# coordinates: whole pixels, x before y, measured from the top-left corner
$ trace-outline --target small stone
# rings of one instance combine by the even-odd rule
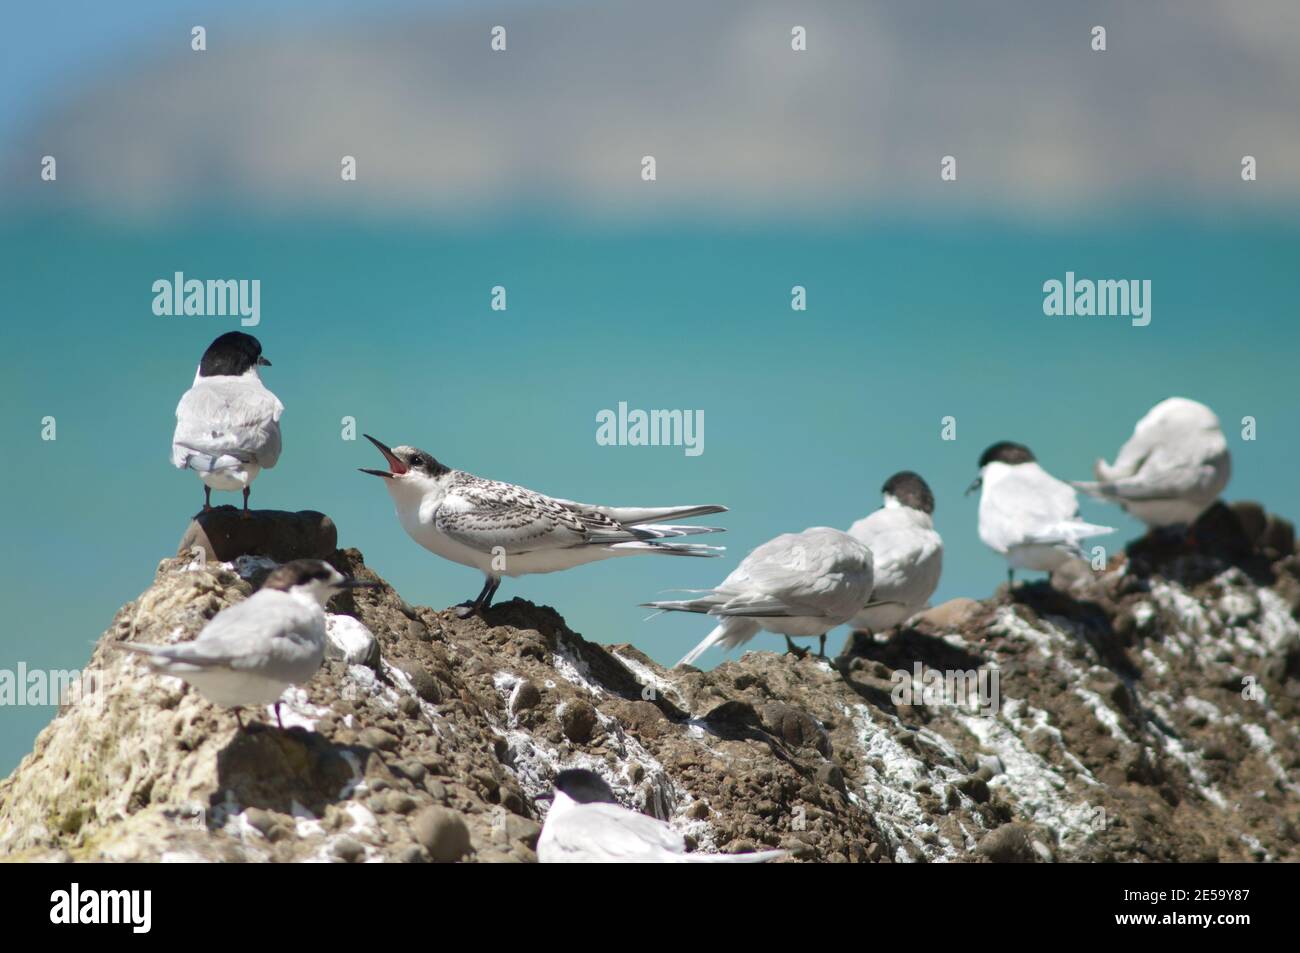
[[[686,810],[687,816],[693,819],[700,820],[708,818],[710,811],[707,803],[701,800],[696,800]]]
[[[243,813],[248,825],[266,837],[276,822],[276,816],[271,812],[261,808],[249,807]]]
[[[417,784],[423,781],[427,773],[426,766],[417,761],[399,762],[392,766],[394,771],[403,777]]]
[[[403,669],[419,698],[431,704],[440,704],[443,700],[442,686],[434,675],[422,666],[418,665],[412,665]]]
[[[1026,747],[1034,753],[1045,757],[1057,747],[1057,739],[1055,733],[1045,726],[1039,725],[1032,729],[1025,740]]]
[[[470,851],[470,836],[468,827],[460,813],[443,807],[427,807],[417,815],[412,823],[412,832],[417,840],[428,852],[434,862],[445,863],[457,862]]]
[[[394,791],[388,794],[386,806],[389,811],[396,814],[408,814],[417,807],[416,801],[410,796],[401,792]]]
[[[843,774],[838,765],[831,763],[822,763],[817,765],[814,774],[819,783],[829,786],[843,793],[847,793]]]
[[[961,779],[955,784],[955,788],[979,804],[987,803],[990,796],[990,791],[986,780],[975,774]]]
[[[795,748],[812,748],[828,759],[833,753],[830,737],[817,720],[807,713],[793,706],[778,702],[769,702],[757,709],[763,727],[773,735]]]
[[[918,620],[934,628],[945,631],[957,630],[970,623],[982,610],[982,605],[979,601],[965,597],[957,597],[921,613]]]
[[[1040,860],[1039,855],[1033,845],[1034,839],[1028,826],[1021,823],[1012,822],[1001,826],[983,837],[976,848],[976,853],[996,863],[1032,863]]]
[[[365,850],[362,844],[352,838],[345,835],[338,838],[331,844],[331,852],[335,858],[346,863],[354,863],[363,859],[365,855]]]
[[[360,732],[359,741],[361,745],[379,750],[391,751],[398,746],[398,739],[390,733],[380,728],[370,727]]]
[[[574,743],[581,744],[589,741],[597,723],[597,716],[594,707],[583,699],[562,704],[559,714],[560,723],[565,736]]]
[[[431,778],[426,778],[425,785],[425,789],[435,800],[443,802],[447,801],[447,790],[445,784],[441,781]]]
[[[423,863],[425,860],[424,852],[420,845],[416,844],[406,845],[396,856],[399,863]]]
[[[372,664],[378,660],[378,644],[373,634],[360,620],[348,615],[326,613],[327,644],[325,653],[327,658],[340,659],[349,664]]]
[[[409,717],[414,717],[420,714],[421,709],[418,699],[410,695],[403,695],[399,703],[399,707],[402,712]]]
[[[516,715],[521,712],[536,707],[541,701],[541,692],[532,681],[525,679],[518,683],[510,699],[510,713]]]

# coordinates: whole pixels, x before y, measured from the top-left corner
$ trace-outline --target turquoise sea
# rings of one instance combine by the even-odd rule
[[[261,280],[261,324],[254,329],[273,365],[263,378],[285,403],[283,459],[254,484],[254,506],[321,509],[336,519],[341,537],[410,600],[442,607],[477,593],[477,573],[429,556],[400,531],[384,488],[355,468],[380,464],[368,443],[341,439],[342,417],[391,444],[417,444],[453,466],[579,500],[617,504],[726,503],[727,555],[715,561],[644,557],[609,561],[561,574],[505,581],[498,599],[520,596],[555,606],[579,633],[602,642],[630,641],[670,664],[707,632],[708,622],[689,617],[646,618],[636,604],[665,590],[714,584],[751,548],[778,533],[817,524],[844,527],[879,504],[879,485],[899,468],[921,471],[937,494],[936,522],[947,543],[941,598],[988,595],[1005,577],[1003,563],[976,538],[976,497],[962,497],[982,448],[1000,438],[1027,442],[1056,475],[1085,478],[1096,455],[1112,455],[1145,409],[1174,393],[1205,401],[1220,414],[1236,460],[1228,498],[1253,498],[1296,519],[1299,463],[1300,227],[1280,221],[1219,222],[1167,212],[1097,225],[886,219],[817,226],[772,222],[725,229],[689,222],[613,227],[542,216],[472,225],[195,215],[191,224],[161,226],[9,214],[0,225],[3,320],[3,628],[0,668],[79,668],[118,607],[143,590],[203,499],[198,480],[168,465],[174,409],[206,344],[236,318],[154,316],[152,282],[173,276]],[[1045,318],[1042,283],[1070,271],[1081,277],[1151,279],[1152,324],[1141,329],[1120,318]],[[610,447],[596,443],[597,413],[628,407],[703,411],[704,453],[688,457],[682,447]],[[15,765],[54,708],[4,708],[0,775]],[[1136,534],[1135,525],[1115,510],[1085,501],[1085,517],[1120,527],[1112,546]],[[791,286],[807,288],[807,311],[791,310]],[[489,309],[492,287],[506,287],[508,310]],[[1240,440],[1242,417],[1257,418],[1258,440]],[[941,440],[943,417],[956,417],[957,440]],[[44,417],[56,418],[57,440],[41,440]],[[782,641],[762,635],[752,647],[777,649]]]

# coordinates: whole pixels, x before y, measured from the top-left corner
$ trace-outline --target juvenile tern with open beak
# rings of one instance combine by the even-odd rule
[[[723,548],[674,542],[682,537],[723,531],[719,528],[668,524],[672,520],[727,511],[725,506],[618,507],[591,505],[547,496],[524,487],[482,478],[445,466],[427,452],[407,445],[391,448],[365,434],[387,461],[389,470],[361,468],[363,472],[383,478],[393,500],[400,523],[414,541],[440,557],[478,569],[486,578],[478,597],[460,606],[462,617],[488,609],[503,577],[554,572],[613,557],[646,554],[707,557],[717,556]]]

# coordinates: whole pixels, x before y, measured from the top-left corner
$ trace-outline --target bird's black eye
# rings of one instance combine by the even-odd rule
[[[418,454],[416,454],[411,457],[410,465],[414,467],[419,467],[423,465],[423,458]]]

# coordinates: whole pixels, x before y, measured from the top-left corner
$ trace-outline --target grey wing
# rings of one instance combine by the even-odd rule
[[[1043,471],[1026,469],[1032,465],[1026,464],[1015,468],[1000,481],[996,492],[981,498],[981,526],[986,524],[997,528],[994,534],[1004,547],[1033,543],[1051,543],[1069,536],[1067,525],[1078,518],[1078,503],[1074,489]]]
[[[554,846],[573,858],[593,862],[671,862],[681,860],[686,851],[683,836],[660,821],[613,804],[592,802],[572,811],[553,825],[551,830]]]
[[[234,466],[240,463],[256,463],[265,468],[274,467],[281,452],[281,436],[278,422],[284,406],[270,391],[255,382],[240,380],[199,382],[182,396],[176,411],[177,424],[173,438],[172,462],[177,467],[208,471]]]
[[[1131,437],[1122,447],[1112,466],[1098,460],[1094,470],[1098,480],[1104,482],[1118,481],[1126,477],[1142,477],[1149,472],[1154,476],[1168,470],[1212,464],[1212,458],[1226,450],[1226,443],[1215,419],[1208,409],[1198,406],[1192,414],[1180,408],[1166,406],[1169,402],[1163,402],[1139,420]],[[1154,483],[1149,476],[1145,482]]]
[[[871,588],[871,573],[868,567],[836,545],[820,545],[800,534],[784,534],[756,548],[717,590],[719,594],[729,596],[728,601],[712,614],[731,615],[822,617],[832,615],[829,602],[838,602],[838,592],[846,582],[855,583],[862,589],[864,602]]]
[[[325,634],[323,616],[279,592],[264,591],[222,611],[207,624],[195,640],[158,650],[153,654],[172,661],[186,663],[200,668],[217,667],[235,670],[255,670],[270,675],[294,671],[323,650]]]
[[[1145,463],[1155,445],[1155,434],[1135,427],[1135,432],[1124,444],[1117,455],[1114,464],[1107,464],[1102,460],[1095,461],[1094,472],[1099,480],[1108,480],[1131,476],[1138,472]]]
[[[1100,482],[1074,484],[1079,488],[1092,495],[1105,499],[1124,501],[1153,501],[1181,499],[1214,483],[1216,470],[1213,466],[1180,465],[1162,466],[1156,465],[1142,467],[1135,475]]]
[[[896,600],[903,604],[917,604],[929,598],[937,587],[942,565],[942,545],[937,533],[901,530],[882,534],[874,542],[873,550],[874,589],[871,597],[873,601]]]

